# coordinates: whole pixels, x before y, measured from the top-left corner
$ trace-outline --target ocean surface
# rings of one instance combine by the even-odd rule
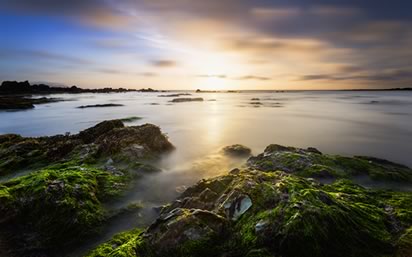
[[[108,204],[107,209],[127,206],[131,202],[141,201],[146,207],[137,215],[131,214],[109,222],[105,228],[102,236],[92,240],[80,249],[75,249],[69,256],[78,256],[92,246],[110,238],[114,233],[137,226],[145,226],[151,222],[155,215],[153,208],[172,200],[186,187],[191,185],[200,179],[223,174],[246,161],[229,159],[219,152],[222,147],[233,144],[242,144],[252,148],[254,155],[262,152],[266,146],[272,143],[305,148],[314,147],[325,153],[349,156],[364,155],[377,157],[412,166],[412,92],[386,91],[307,91],[285,92],[250,92],[237,93],[194,93],[190,96],[181,97],[202,97],[206,101],[198,102],[170,103],[171,98],[157,96],[172,93],[141,93],[137,92],[98,94],[63,94],[47,96],[66,99],[66,101],[41,105],[37,105],[35,109],[23,111],[0,112],[0,134],[15,133],[25,136],[40,136],[78,132],[105,120],[137,116],[143,118],[125,125],[137,125],[148,123],[158,125],[176,147],[176,151],[163,159],[157,164],[164,170],[158,174],[148,176],[138,182],[138,186],[123,198]],[[107,103],[124,104],[119,107],[77,109],[80,105],[103,104]]]

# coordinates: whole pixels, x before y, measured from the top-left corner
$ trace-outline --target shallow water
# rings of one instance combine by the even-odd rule
[[[412,92],[338,92],[312,91],[308,92],[286,92],[282,93],[270,92],[214,93],[194,94],[188,97],[203,97],[205,102],[169,103],[172,98],[156,97],[164,93],[140,93],[136,92],[107,94],[53,95],[49,97],[61,97],[69,101],[36,106],[33,110],[13,112],[0,112],[0,133],[17,133],[26,136],[35,136],[61,134],[66,132],[75,133],[104,120],[139,116],[143,119],[126,124],[131,125],[150,123],[158,125],[167,134],[177,150],[163,159],[159,165],[164,172],[148,176],[139,181],[135,189],[118,201],[110,204],[109,208],[117,208],[126,206],[131,202],[142,201],[146,208],[140,212],[141,217],[131,214],[110,222],[104,230],[104,235],[91,241],[80,249],[76,249],[72,256],[78,256],[91,246],[110,238],[114,233],[137,226],[146,226],[156,216],[151,207],[161,205],[175,198],[179,191],[203,178],[220,175],[241,164],[245,161],[229,159],[218,153],[223,146],[238,143],[251,147],[255,154],[260,153],[269,143],[274,143],[299,147],[315,147],[326,153],[346,155],[364,155],[373,156],[412,166]],[[124,104],[120,107],[77,109],[76,106],[108,103]],[[250,104],[257,101],[261,104]]]

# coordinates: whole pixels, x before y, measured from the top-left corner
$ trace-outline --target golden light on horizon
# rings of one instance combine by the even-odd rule
[[[236,56],[219,53],[212,51],[208,51],[202,52],[196,51],[189,57],[191,58],[188,62],[191,68],[197,75],[195,86],[197,88],[205,90],[227,90],[233,87],[233,82],[231,78],[238,76],[237,74],[241,74],[245,71],[245,67],[242,63]]]

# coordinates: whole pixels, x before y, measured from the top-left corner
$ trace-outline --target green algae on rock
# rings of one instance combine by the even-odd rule
[[[222,151],[225,155],[233,157],[249,157],[251,154],[251,149],[243,145],[239,144],[235,144],[233,145],[227,146],[222,149]]]
[[[114,215],[105,210],[102,204],[120,195],[133,185],[133,181],[144,173],[159,171],[150,163],[155,159],[174,148],[158,127],[148,124],[126,128],[120,120],[102,122],[75,135],[62,135],[49,137],[31,138],[25,138],[18,135],[0,135],[0,175],[32,168],[31,173],[0,183],[0,230],[1,240],[7,240],[12,255],[25,256],[32,254],[54,253],[61,248],[68,247],[97,232],[104,221]]]
[[[88,163],[95,164],[109,161],[111,163],[125,166],[132,165],[136,165],[136,162],[146,161],[157,157],[163,153],[172,150],[173,146],[157,126],[150,124],[146,124],[138,126],[125,127],[123,123],[119,120],[112,120],[108,121],[104,121],[75,135],[61,135],[46,137],[33,138],[10,134],[0,135],[0,176],[24,169],[34,169],[47,166],[53,163],[65,162],[76,160],[81,163]]]
[[[157,220],[143,234],[139,234],[139,242],[136,246],[136,253],[127,256],[279,256],[289,257],[300,256],[371,256],[393,256],[398,252],[402,254],[410,249],[408,228],[412,225],[412,214],[405,210],[411,210],[412,205],[394,205],[388,197],[392,192],[369,190],[356,185],[347,180],[341,180],[329,185],[323,185],[311,180],[280,172],[270,172],[243,170],[238,175],[229,175],[202,181],[188,189],[177,200],[163,208]],[[250,198],[250,208],[242,208],[242,199],[246,196]],[[233,220],[233,210],[246,210]],[[404,196],[412,197],[411,193],[403,192]]]
[[[386,161],[369,157],[356,157],[352,158],[325,155],[313,148],[301,149],[276,145],[270,145],[263,154],[249,159],[247,168],[234,170],[227,175],[201,181],[184,191],[178,199],[163,207],[157,220],[142,233],[136,234],[135,252],[125,256],[151,257],[158,256],[217,256],[228,256],[239,257],[243,256],[324,257],[387,257],[391,256],[402,257],[411,256],[412,244],[411,236],[412,216],[412,192],[400,192],[385,190],[366,189],[345,178],[349,178],[363,172],[374,178],[371,174],[389,172],[377,178],[391,180],[408,179],[410,171],[407,167]],[[337,180],[333,183],[325,185],[309,177],[318,174],[307,172],[314,165],[322,165],[330,170]]]
[[[292,173],[301,176],[319,178],[349,178],[357,176],[366,175],[373,180],[379,180],[405,182],[412,182],[412,170],[404,165],[393,163],[389,161],[371,157],[358,156],[352,157],[345,157],[337,155],[331,155],[323,154],[315,148],[304,149],[292,147],[287,147],[273,144],[266,147],[263,153],[255,157],[251,157],[248,161],[248,166],[259,170],[268,171],[282,170],[288,173]]]
[[[135,229],[130,231],[120,233],[116,235],[109,241],[99,246],[95,249],[87,254],[86,257],[128,257],[136,255],[136,248],[142,241],[141,235],[142,231],[139,229]]]

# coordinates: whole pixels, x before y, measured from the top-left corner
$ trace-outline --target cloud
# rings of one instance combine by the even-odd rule
[[[180,0],[77,0],[67,1],[45,0],[16,0],[0,1],[0,9],[12,14],[37,16],[52,16],[58,19],[65,19],[78,25],[99,27],[96,31],[97,38],[79,38],[79,41],[93,42],[89,47],[98,48],[100,56],[96,59],[104,59],[109,61],[100,72],[113,74],[123,72],[116,69],[119,63],[126,66],[125,56],[138,56],[142,60],[148,60],[148,67],[142,67],[149,72],[135,73],[142,79],[152,77],[150,70],[159,71],[153,68],[172,68],[169,73],[182,74],[201,74],[194,77],[212,77],[231,80],[245,80],[241,84],[251,83],[255,80],[270,80],[274,70],[278,74],[294,74],[280,82],[311,81],[353,83],[364,82],[388,84],[392,82],[407,81],[410,74],[408,68],[412,59],[412,2],[401,0],[384,1],[368,0],[340,0],[336,1],[314,0],[279,0],[275,1],[257,0],[214,0],[202,1]],[[91,60],[75,56],[76,52],[66,51],[74,55],[49,52],[46,43],[44,49],[11,53],[0,52],[1,56],[38,59],[73,65],[93,64]],[[205,56],[218,56],[226,61],[203,67],[190,67],[184,64],[201,60]],[[139,61],[135,58],[127,63],[131,71]],[[171,59],[153,59],[157,57],[165,56]],[[252,74],[270,74],[270,76],[262,76]],[[243,76],[238,74],[251,74]]]
[[[309,8],[307,12],[313,15],[330,17],[333,16],[337,17],[338,16],[345,18],[349,18],[360,15],[362,14],[362,10],[358,8],[354,7],[337,6],[329,5],[316,5],[314,6]]]
[[[235,78],[237,80],[259,80],[264,81],[271,80],[271,78],[270,77],[266,77],[253,75],[248,75],[244,76]]]
[[[157,77],[158,75],[157,73],[151,72],[141,72],[143,73],[138,73],[138,75],[145,77]]]
[[[0,49],[0,57],[5,58],[16,58],[16,57],[28,60],[29,59],[38,59],[51,61],[60,62],[77,65],[92,64],[93,62],[89,60],[82,58],[68,55],[40,50],[17,49]]]
[[[376,71],[377,70],[357,72],[358,70],[354,70],[355,72],[351,73],[322,74],[310,74],[301,76],[297,78],[297,80],[304,81],[325,81],[329,82],[340,81],[352,81],[354,82],[359,81],[377,85],[381,85],[387,83],[412,83],[412,68],[407,69],[391,69]]]
[[[12,1],[2,1],[0,4],[0,10],[5,10],[11,12],[22,14],[39,15],[44,15],[58,17],[64,17],[76,22],[80,22],[85,24],[107,28],[114,28],[118,29],[123,28],[133,22],[133,19],[115,5],[110,3],[110,1],[98,0],[74,0],[66,1],[44,0],[14,0]]]
[[[202,74],[200,75],[196,75],[196,77],[203,78],[218,78],[223,79],[227,78],[227,75],[221,74],[214,74],[212,75]]]
[[[150,61],[151,64],[156,67],[162,68],[166,68],[173,67],[177,66],[177,62],[172,60],[168,60],[164,59],[165,60],[154,60]]]
[[[296,18],[301,12],[302,11],[298,8],[288,7],[290,8],[269,8],[255,7],[250,10],[251,15],[255,18],[262,21],[272,21],[276,20],[285,19]]]

